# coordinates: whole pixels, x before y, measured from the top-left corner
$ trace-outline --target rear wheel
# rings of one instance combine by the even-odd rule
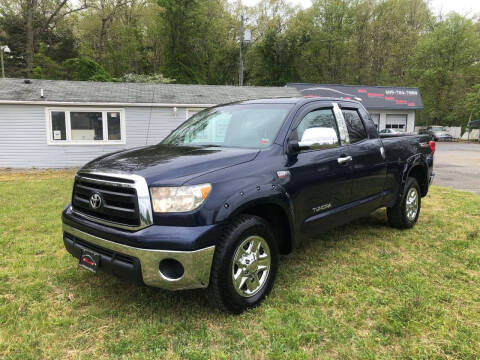
[[[404,194],[394,207],[387,208],[387,213],[389,224],[393,227],[401,229],[407,229],[413,227],[417,221],[420,213],[421,205],[421,197],[420,188],[416,179],[409,177],[406,182]]]
[[[233,220],[227,227],[223,237],[215,250],[207,296],[209,301],[215,306],[233,313],[239,313],[249,308],[259,305],[269,293],[273,285],[278,265],[278,251],[274,236],[268,225],[262,218],[251,215],[241,215]]]

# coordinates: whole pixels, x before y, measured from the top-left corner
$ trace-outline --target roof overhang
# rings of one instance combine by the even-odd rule
[[[5,100],[0,100],[0,104],[21,105],[28,105],[51,106],[97,106],[120,107],[163,107],[168,108],[172,107],[199,108],[205,108],[215,106],[219,104],[191,104],[159,103],[131,103],[109,102],[70,102],[48,101],[27,101]]]

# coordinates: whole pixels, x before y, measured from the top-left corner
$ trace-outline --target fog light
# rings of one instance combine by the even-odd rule
[[[177,280],[181,278],[183,276],[184,272],[184,268],[182,264],[178,261],[173,259],[168,259],[168,258],[162,260],[159,265],[159,270],[163,277],[167,279],[168,280]]]

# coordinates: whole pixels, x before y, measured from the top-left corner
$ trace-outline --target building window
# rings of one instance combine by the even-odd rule
[[[48,143],[53,145],[72,144],[83,144],[87,145],[104,144],[125,144],[124,117],[124,111],[119,109],[79,109],[65,108],[63,109],[47,109],[47,117],[49,132]]]
[[[386,128],[389,129],[394,129],[398,131],[405,132],[407,131],[407,114],[387,114],[386,123]]]

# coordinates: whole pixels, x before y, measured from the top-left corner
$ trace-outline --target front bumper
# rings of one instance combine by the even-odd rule
[[[129,278],[140,279],[147,285],[172,290],[178,290],[198,288],[203,288],[208,286],[215,245],[198,250],[186,251],[162,250],[139,248],[111,241],[85,232],[63,222],[64,241],[66,248],[73,256],[78,258],[81,253],[81,249],[85,248],[102,253],[99,269],[125,276]],[[183,267],[183,274],[175,278],[170,278],[160,271],[160,263],[166,259],[178,261]],[[128,261],[121,261],[122,257]]]

